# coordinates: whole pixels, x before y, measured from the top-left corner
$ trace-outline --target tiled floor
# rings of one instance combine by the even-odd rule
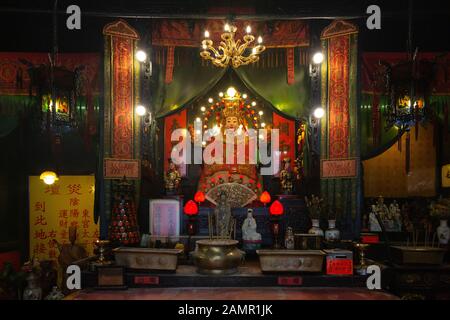
[[[396,300],[398,298],[390,294],[382,292],[372,291],[362,288],[312,288],[261,287],[257,288],[141,288],[134,288],[123,291],[91,291],[83,290],[73,294],[67,298],[77,300]]]

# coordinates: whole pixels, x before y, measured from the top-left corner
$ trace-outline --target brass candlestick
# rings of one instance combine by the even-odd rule
[[[98,248],[99,252],[99,256],[95,264],[100,265],[107,265],[111,264],[111,261],[108,261],[105,256],[105,247],[110,244],[110,241],[108,240],[101,240],[99,239],[95,241],[95,246]]]
[[[362,275],[366,275],[367,271],[367,265],[365,259],[365,251],[369,245],[369,244],[360,243],[356,243],[355,246],[358,250],[359,254],[359,263],[356,267],[356,270],[358,274]]]

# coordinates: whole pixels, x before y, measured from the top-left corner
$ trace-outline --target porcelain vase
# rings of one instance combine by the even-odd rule
[[[312,219],[312,225],[311,229],[309,229],[308,233],[311,234],[313,234],[319,236],[324,236],[324,232],[323,231],[320,227],[320,220],[318,219]]]
[[[325,239],[328,241],[336,241],[340,240],[340,232],[336,227],[336,220],[328,220],[328,228],[325,232]]]
[[[450,234],[450,230],[447,223],[447,220],[440,220],[440,224],[437,229],[437,233],[439,241],[440,244],[447,245],[449,241]]]

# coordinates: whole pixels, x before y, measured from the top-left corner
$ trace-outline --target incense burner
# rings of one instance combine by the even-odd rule
[[[194,263],[197,267],[197,272],[201,274],[216,275],[227,275],[235,273],[238,271],[238,267],[244,258],[244,252],[238,249],[237,246],[239,242],[236,240],[223,239],[219,240],[200,240],[196,242],[197,246],[196,251],[192,254],[194,261]]]
[[[395,246],[391,246],[392,257],[395,263],[400,264],[418,264],[439,265],[443,263],[446,250],[440,248],[432,247],[415,247]]]

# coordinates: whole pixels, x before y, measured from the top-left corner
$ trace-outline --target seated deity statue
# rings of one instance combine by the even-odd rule
[[[253,210],[248,208],[247,213],[247,217],[244,221],[242,227],[242,239],[245,241],[260,241],[261,239],[261,234],[257,232],[257,224],[255,219],[253,216]]]
[[[220,194],[224,192],[231,207],[243,207],[258,199],[262,191],[262,180],[257,171],[256,161],[251,161],[250,157],[252,145],[250,138],[246,135],[248,128],[248,124],[245,119],[245,113],[242,108],[243,106],[243,100],[237,92],[236,95],[232,96],[225,95],[222,99],[222,109],[217,114],[218,124],[214,127],[221,131],[213,139],[221,139],[217,142],[222,143],[222,157],[216,156],[214,151],[211,151],[210,145],[205,145],[205,154],[213,156],[217,159],[222,159],[211,164],[204,163],[201,173],[198,186],[198,191],[202,191],[205,195],[206,199],[212,203],[217,205]],[[233,136],[234,144],[227,144],[227,136]]]
[[[169,168],[164,177],[166,193],[168,195],[174,195],[178,193],[181,180],[181,176],[176,166],[170,158],[169,161]]]

